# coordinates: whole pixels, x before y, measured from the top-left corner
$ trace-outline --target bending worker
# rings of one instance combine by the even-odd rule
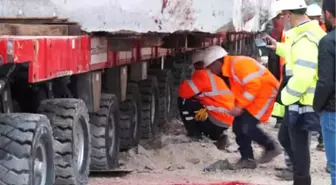
[[[228,129],[232,124],[234,117],[229,114],[229,110],[233,109],[234,103],[234,97],[223,80],[209,71],[203,68],[203,50],[197,52],[192,56],[192,60],[195,70],[190,80],[186,80],[182,82],[179,88],[179,95],[178,102],[182,120],[190,137],[201,138],[202,133],[203,134],[211,139],[216,141],[215,145],[216,145],[218,149],[223,149],[227,147],[228,143],[228,136],[224,134],[224,131]]]
[[[319,116],[313,111],[312,106],[317,79],[317,64],[318,48],[319,40],[326,34],[319,25],[317,21],[311,21],[306,15],[307,6],[304,0],[281,0],[281,8],[285,19],[290,22],[292,29],[286,32],[286,43],[277,43],[275,39],[268,37],[269,44],[271,45],[267,47],[274,49],[278,55],[285,58],[286,64],[286,76],[283,82],[284,87],[281,91],[281,103],[286,106],[285,120],[281,125],[278,136],[281,144],[285,149],[291,160],[293,165],[293,171],[294,185],[311,185],[310,166],[309,139],[309,132],[319,128]]]
[[[254,159],[254,156],[251,144],[253,140],[264,148],[264,152],[258,163],[268,163],[281,153],[281,149],[275,141],[262,131],[263,130],[257,126],[260,122],[267,122],[271,115],[272,109],[275,101],[279,83],[271,73],[267,69],[252,58],[243,56],[228,56],[227,52],[220,46],[212,46],[208,48],[207,47],[204,58],[204,67],[210,69],[212,73],[229,80],[229,85],[232,92],[235,96],[235,106],[231,112],[235,116],[233,124],[233,131],[236,136],[236,141],[239,146],[239,151],[241,155],[241,159],[234,165],[234,169],[241,169],[245,168],[249,169],[253,169],[257,167],[257,163]]]

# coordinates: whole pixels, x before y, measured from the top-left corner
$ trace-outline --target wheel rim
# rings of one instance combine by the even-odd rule
[[[156,101],[155,103],[155,96],[153,92],[151,99],[151,124],[154,125],[155,116],[155,112],[156,104],[155,105]]]
[[[138,112],[137,105],[135,101],[132,101],[132,108],[133,106],[132,110],[133,116],[132,121],[134,126],[133,135],[134,140],[137,136],[138,130],[137,131],[138,125]]]
[[[74,140],[75,140],[74,142],[76,150],[76,156],[77,170],[80,171],[81,171],[83,167],[84,159],[85,154],[84,149],[85,148],[84,143],[86,140],[84,136],[84,131],[83,124],[84,120],[80,119],[80,123],[78,124],[76,124],[76,136]]]
[[[171,107],[171,91],[170,87],[168,87],[167,92],[168,95],[167,100],[167,106],[168,114],[171,110],[170,111]]]
[[[47,153],[45,144],[44,144],[41,142],[40,141],[37,145],[36,149],[36,153],[34,161],[34,175],[35,185],[45,185],[47,180]]]
[[[108,133],[108,137],[110,140],[109,148],[108,149],[108,153],[111,158],[113,155],[114,150],[113,152],[113,150],[115,145],[115,118],[113,113],[111,112],[109,116]]]

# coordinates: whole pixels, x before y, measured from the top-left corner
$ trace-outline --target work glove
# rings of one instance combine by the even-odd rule
[[[197,111],[194,111],[195,115],[195,117],[194,117],[196,121],[204,121],[208,118],[208,114],[206,109],[204,108],[201,109]]]

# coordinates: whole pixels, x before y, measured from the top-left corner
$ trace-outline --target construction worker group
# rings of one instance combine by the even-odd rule
[[[192,58],[194,71],[191,78],[182,82],[179,88],[179,97],[178,101],[181,117],[189,136],[196,139],[200,139],[204,135],[215,141],[215,145],[220,149],[224,149],[229,145],[229,140],[226,134],[228,129],[232,126],[232,130],[236,137],[236,142],[239,146],[240,160],[232,165],[232,169],[255,169],[260,164],[268,163],[283,152],[281,146],[285,149],[288,168],[281,170],[278,176],[287,180],[293,180],[295,185],[311,185],[309,147],[310,149],[310,132],[315,131],[320,134],[318,148],[323,148],[322,136],[319,115],[313,109],[314,92],[318,79],[317,67],[318,63],[318,48],[319,42],[326,34],[327,29],[321,20],[322,10],[317,4],[307,5],[305,0],[280,0],[271,5],[268,23],[272,23],[273,29],[262,38],[267,44],[269,61],[268,69],[253,58],[246,56],[233,56],[220,46],[213,46],[194,52]],[[267,122],[272,115],[278,119],[277,124],[279,128],[278,141],[267,134],[257,125]],[[255,159],[252,147],[252,140],[260,145],[264,152],[259,159]],[[335,0],[324,0],[331,5],[335,5]]]

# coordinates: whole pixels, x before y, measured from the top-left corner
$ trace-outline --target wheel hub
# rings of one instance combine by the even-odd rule
[[[36,151],[36,157],[35,155],[33,170],[34,168],[34,178],[35,182],[34,185],[45,185],[47,180],[47,158],[46,145],[41,142],[37,144]]]

